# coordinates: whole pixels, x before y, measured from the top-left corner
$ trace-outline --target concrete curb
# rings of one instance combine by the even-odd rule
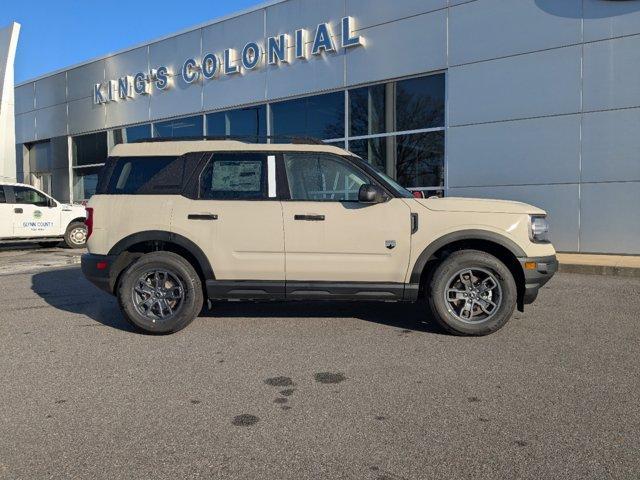
[[[560,263],[559,268],[560,273],[584,274],[591,275],[612,276],[628,278],[640,278],[640,268],[602,265],[594,265],[574,264]]]

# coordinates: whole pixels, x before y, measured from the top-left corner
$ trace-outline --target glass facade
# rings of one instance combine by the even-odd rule
[[[230,111],[213,113],[206,116],[207,136],[212,137],[229,137],[240,138],[251,142],[266,141],[267,133],[267,120],[266,105],[259,106]]]
[[[348,149],[405,187],[426,192],[443,193],[445,186],[445,74],[434,74],[278,102],[122,128],[73,138],[74,201],[88,199],[95,191],[97,172],[106,160],[108,146],[154,138],[221,137],[237,138],[250,142],[290,143],[295,137],[320,139],[329,144]]]
[[[199,115],[197,116],[182,118],[163,122],[153,123],[153,138],[174,138],[197,137],[202,137],[204,130],[203,116]]]

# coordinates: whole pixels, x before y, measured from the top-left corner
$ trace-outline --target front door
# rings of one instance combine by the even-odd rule
[[[7,202],[7,193],[4,192],[6,187],[0,186],[0,238],[7,238],[13,236],[13,222],[14,210],[12,205]]]
[[[392,284],[401,289],[408,267],[410,253],[411,221],[410,207],[401,199],[393,198],[380,204],[364,204],[358,202],[358,193],[362,185],[376,182],[359,169],[340,157],[327,154],[284,154],[284,163],[289,191],[290,200],[283,202],[286,254],[287,292],[291,297],[300,290],[317,291],[321,295],[344,292],[357,292],[359,284]],[[335,282],[339,288],[332,289],[330,282]],[[376,288],[362,288],[372,291]]]
[[[209,293],[212,298],[239,297],[255,297],[284,295],[285,268],[284,263],[284,238],[281,202],[277,199],[275,180],[275,157],[264,153],[214,153],[200,174],[197,200],[180,199],[174,210],[174,225],[189,229],[189,238],[195,239],[210,260],[215,276],[215,282],[209,282]]]
[[[63,235],[60,223],[60,209],[50,206],[50,199],[41,192],[30,187],[22,186],[13,186],[13,200],[12,204],[13,212],[14,237],[22,238],[41,237],[54,237]]]

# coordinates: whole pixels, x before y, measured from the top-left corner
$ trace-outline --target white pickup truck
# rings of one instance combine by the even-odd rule
[[[39,243],[43,246],[52,246],[62,241],[70,248],[84,248],[86,243],[87,231],[84,223],[86,212],[84,207],[70,204],[62,204],[38,189],[28,185],[13,183],[0,183],[0,243],[27,242],[34,242]]]

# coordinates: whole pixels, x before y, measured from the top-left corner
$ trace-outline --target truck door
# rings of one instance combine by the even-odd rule
[[[0,238],[8,238],[13,236],[13,217],[14,215],[13,206],[7,203],[7,193],[5,193],[5,188],[0,184]]]
[[[13,212],[13,236],[19,238],[52,237],[57,237],[63,234],[60,222],[60,210],[57,204],[52,203],[49,197],[34,188],[25,186],[12,186],[13,196],[11,207]]]

